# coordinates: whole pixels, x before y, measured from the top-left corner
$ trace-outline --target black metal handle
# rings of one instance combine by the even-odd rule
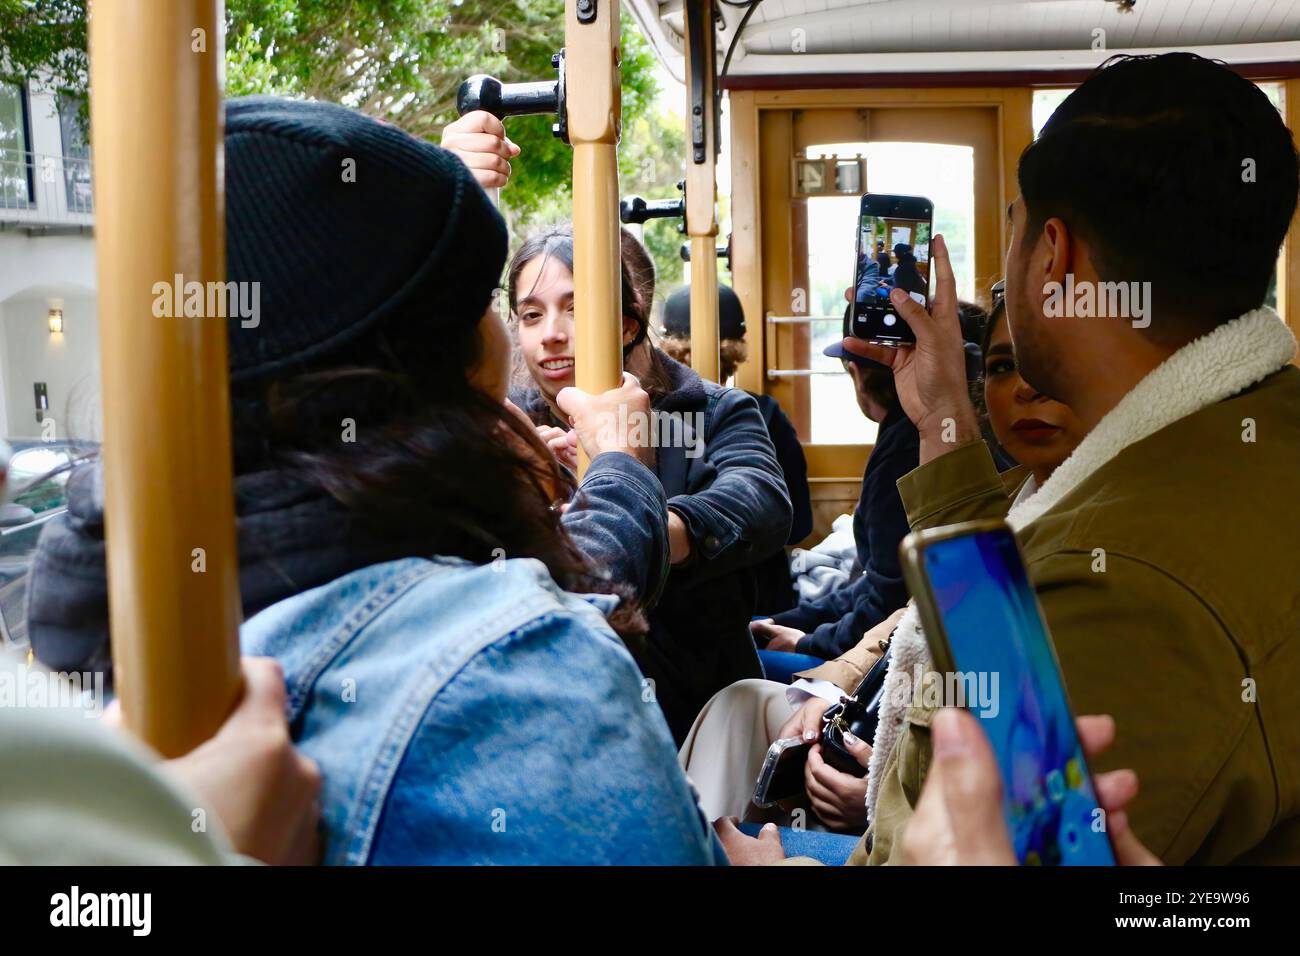
[[[730,239],[726,245],[715,247],[716,256],[720,259],[726,259],[730,270],[731,264],[731,260]],[[691,262],[691,244],[689,243],[683,243],[680,249],[680,256],[683,262]]]
[[[651,219],[670,218],[685,216],[685,198],[658,200],[647,200],[639,196],[631,196],[620,201],[620,219],[623,224],[641,224]]]
[[[484,110],[501,119],[514,116],[555,113],[559,111],[559,80],[551,81],[505,84],[491,76],[479,74],[470,77],[460,87],[457,96],[457,108],[460,115],[477,110]]]

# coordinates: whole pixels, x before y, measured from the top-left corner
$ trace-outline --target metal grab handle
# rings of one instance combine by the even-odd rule
[[[559,81],[530,82],[507,84],[492,76],[479,74],[469,77],[460,87],[457,94],[457,110],[461,115],[476,110],[484,110],[502,119],[512,116],[541,114],[559,112]]]
[[[95,150],[95,199],[104,435],[103,454],[108,585],[115,681],[125,726],[168,759],[186,753],[216,732],[241,696],[238,628],[241,620],[230,433],[226,321],[188,314],[156,319],[153,283],[176,275],[200,283],[225,282],[221,106],[222,20],[219,0],[119,0],[94,4],[89,36],[90,112]],[[196,25],[216,41],[207,53],[193,55],[189,40]]]
[[[838,315],[800,316],[778,316],[768,315],[766,321],[770,324],[807,324],[815,322],[832,321],[839,322],[843,322],[843,317]]]
[[[842,369],[838,370],[787,369],[772,369],[770,368],[765,371],[769,379],[774,379],[800,377],[807,377],[815,375],[844,375],[848,374]]]
[[[553,135],[569,143],[565,66],[565,49],[552,56],[552,65],[558,70],[558,78],[552,81],[505,83],[490,75],[476,74],[464,81],[458,89],[456,101],[459,116],[477,110],[484,110],[503,120],[508,117],[527,115],[554,114],[558,120],[552,127]]]
[[[625,224],[642,224],[651,219],[672,218],[685,217],[685,198],[656,200],[648,200],[639,196],[630,196],[620,201],[620,221]]]

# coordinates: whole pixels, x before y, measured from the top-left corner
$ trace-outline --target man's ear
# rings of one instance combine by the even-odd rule
[[[1042,261],[1031,265],[1040,271],[1040,276],[1043,287],[1050,282],[1056,282],[1064,284],[1066,275],[1074,270],[1074,256],[1076,252],[1073,239],[1066,224],[1060,218],[1052,217],[1045,222],[1039,242],[1038,255],[1042,257]]]

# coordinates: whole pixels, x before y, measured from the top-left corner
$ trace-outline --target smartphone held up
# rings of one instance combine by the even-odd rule
[[[890,301],[890,293],[898,287],[921,305],[928,307],[931,281],[931,241],[933,229],[933,203],[925,197],[868,193],[862,196],[857,232],[851,330],[853,337],[880,344],[895,346],[915,343],[915,335]]]
[[[1009,524],[986,519],[909,534],[901,546],[904,575],[915,598],[934,667],[956,699],[944,703],[968,708],[979,720],[996,756],[1002,779],[1004,814],[1017,858],[1024,865],[1114,865],[1115,857],[1069,703],[1056,653]]]

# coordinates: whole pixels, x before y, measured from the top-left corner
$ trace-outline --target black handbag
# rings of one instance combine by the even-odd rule
[[[883,643],[884,652],[863,678],[852,695],[843,697],[824,713],[821,738],[822,756],[826,763],[841,772],[860,778],[868,771],[844,745],[843,735],[846,731],[869,743],[873,740],[878,722],[880,706],[883,698],[885,678],[891,654],[891,640]]]

